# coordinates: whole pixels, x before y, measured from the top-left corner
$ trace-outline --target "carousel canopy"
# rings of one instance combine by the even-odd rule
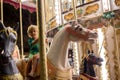
[[[31,11],[31,13],[36,11],[36,6],[35,1],[31,0],[25,1],[21,0],[22,4],[22,8],[25,9],[27,9],[30,13]],[[7,3],[13,6],[14,6],[15,9],[18,9],[20,6],[20,0],[3,0],[4,3]],[[22,1],[23,1],[23,2],[22,3]]]

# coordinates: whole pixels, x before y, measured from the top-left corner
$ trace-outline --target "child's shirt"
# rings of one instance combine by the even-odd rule
[[[39,42],[38,41],[35,43],[33,43],[34,39],[33,38],[29,38],[28,41],[28,43],[30,47],[29,59],[30,58],[34,55],[38,53],[39,53]]]

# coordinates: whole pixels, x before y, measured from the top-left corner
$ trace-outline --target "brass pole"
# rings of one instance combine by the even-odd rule
[[[76,0],[73,0],[73,6],[74,14],[74,18],[77,22],[77,18],[76,9]]]
[[[44,0],[36,0],[38,1],[37,4],[37,24],[39,28],[39,35],[40,47],[39,51],[40,49],[39,54],[40,52],[40,64],[38,65],[42,66],[40,68],[41,73],[40,71],[40,77],[41,75],[40,80],[48,80],[47,67],[47,61],[46,54],[45,41],[45,29],[43,28],[47,27],[45,25],[45,17],[44,4]]]
[[[20,0],[19,4],[20,2],[20,30],[21,42],[21,56],[23,60],[23,51],[24,53],[23,44],[23,34],[22,21],[22,4],[21,0]]]
[[[1,0],[1,21],[3,24],[3,0]]]
[[[60,8],[61,12],[60,10],[61,14],[60,12],[61,16],[60,14],[61,20],[61,24],[64,25],[62,14],[63,10],[62,4],[62,0],[60,0]]]

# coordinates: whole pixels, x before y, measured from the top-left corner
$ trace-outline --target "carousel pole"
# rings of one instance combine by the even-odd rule
[[[1,0],[1,21],[3,24],[3,0]]]
[[[73,54],[74,52],[73,56],[74,64],[75,67],[74,68],[73,75],[79,75],[79,66],[80,68],[79,63],[79,56],[78,58],[79,52],[78,53],[79,49],[79,44],[75,42],[73,44]],[[72,0],[73,4],[72,2],[73,6],[74,16],[74,18],[77,23],[77,21],[76,8],[76,0]]]
[[[62,14],[63,10],[62,12],[63,9],[62,4],[62,0],[60,0],[60,10],[61,14],[60,12],[61,22],[62,26],[64,24]]]
[[[37,0],[37,24],[39,28],[39,35],[40,47],[39,51],[40,55],[39,53],[40,57],[40,64],[38,65],[42,66],[40,68],[41,73],[40,71],[40,77],[41,75],[40,80],[48,80],[47,67],[47,61],[46,54],[45,41],[45,28],[44,30],[45,26],[45,17],[44,4],[44,0]]]
[[[23,44],[23,34],[22,21],[22,4],[21,0],[19,1],[20,5],[20,30],[21,42],[21,57],[23,60],[23,51],[24,53]]]
[[[76,9],[76,0],[73,0],[73,6],[74,14],[74,18],[77,22],[77,18]]]

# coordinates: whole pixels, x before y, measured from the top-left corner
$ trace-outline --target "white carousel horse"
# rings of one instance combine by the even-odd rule
[[[15,62],[12,56],[13,51],[16,44],[17,38],[17,34],[15,30],[9,27],[5,27],[0,21],[0,46],[1,44],[0,49],[0,80],[23,80],[23,79],[20,73],[19,74],[19,70],[18,70]]]
[[[72,69],[69,63],[68,58],[68,46],[70,41],[75,41],[73,42],[81,41],[85,41],[94,42],[94,38],[97,38],[97,34],[96,32],[85,28],[78,24],[76,26],[66,25],[59,31],[58,31],[54,37],[54,38],[47,54],[48,72],[49,80],[72,80]],[[27,66],[26,77],[29,78],[28,75],[31,63],[31,60]],[[39,76],[40,72],[38,72],[42,70],[39,70],[40,66],[40,65],[37,66],[36,74]],[[35,80],[38,80],[34,78],[36,77],[34,77],[32,78]]]

